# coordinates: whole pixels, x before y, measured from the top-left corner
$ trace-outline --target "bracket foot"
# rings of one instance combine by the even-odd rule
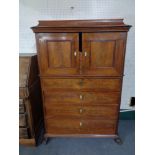
[[[50,138],[46,137],[43,139],[43,144],[47,145],[46,144],[48,143],[49,139]]]
[[[122,145],[123,143],[122,139],[118,136],[119,137],[114,138],[114,140],[118,145]]]

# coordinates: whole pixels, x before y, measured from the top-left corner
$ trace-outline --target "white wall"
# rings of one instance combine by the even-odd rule
[[[19,30],[20,38],[20,44],[19,53],[29,53],[36,52],[35,41],[34,35],[31,30],[30,27],[38,24],[37,20],[41,20],[45,19],[49,20],[56,19],[93,19],[100,18],[98,19],[105,18],[124,18],[124,22],[133,26],[130,30],[128,34],[127,49],[126,54],[125,73],[123,85],[122,95],[122,99],[121,108],[130,108],[129,106],[130,96],[134,96],[135,90],[134,91],[135,83],[134,77],[135,75],[134,67],[135,61],[134,54],[135,56],[135,29],[134,24],[135,26],[134,11],[134,0],[20,0],[20,32]],[[72,10],[71,7],[75,7]]]

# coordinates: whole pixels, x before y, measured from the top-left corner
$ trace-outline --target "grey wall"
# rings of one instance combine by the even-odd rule
[[[134,96],[135,90],[134,91],[135,84],[134,75],[135,77],[134,67],[135,57],[134,59],[135,51],[135,29],[134,24],[135,26],[134,11],[134,0],[20,0],[20,29],[19,33],[20,41],[19,53],[29,53],[36,52],[35,41],[34,35],[29,27],[39,24],[36,21],[45,19],[49,20],[56,19],[93,19],[100,18],[98,19],[105,18],[124,18],[124,22],[133,26],[130,30],[128,34],[127,49],[126,53],[125,74],[123,85],[122,97],[121,108],[130,108],[129,106],[130,96]],[[75,9],[71,9],[72,6]]]

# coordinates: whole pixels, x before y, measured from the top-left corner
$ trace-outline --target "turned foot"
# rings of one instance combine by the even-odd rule
[[[122,145],[123,143],[120,137],[116,137],[114,140],[118,145]]]
[[[49,139],[48,137],[44,137],[43,142],[43,144],[47,145],[46,144],[48,143]]]

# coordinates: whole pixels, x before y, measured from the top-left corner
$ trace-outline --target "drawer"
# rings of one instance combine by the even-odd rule
[[[19,99],[19,113],[24,113],[25,111],[24,102],[23,104],[23,99]]]
[[[19,138],[29,138],[28,129],[29,128],[19,128]]]
[[[109,120],[99,120],[81,119],[83,120],[77,119],[65,119],[67,118],[61,119],[55,118],[53,119],[46,119],[46,133],[51,134],[115,134],[116,122],[117,121]]]
[[[85,105],[89,104],[88,105],[94,104],[96,105],[105,104],[118,104],[120,99],[120,93],[118,92],[85,92],[77,92],[71,91],[73,92],[68,91],[64,92],[60,91],[47,91],[43,93],[44,95],[44,102],[49,104],[49,103],[54,105],[54,104],[58,105],[63,104],[75,104],[73,105],[79,104],[77,105],[84,103]]]
[[[29,92],[27,87],[20,87],[19,90],[19,98],[27,98],[29,96]]]
[[[62,118],[66,117],[71,118],[95,118],[108,119],[112,119],[116,120],[118,115],[118,105],[114,105],[96,106],[69,106],[71,105],[63,106],[50,106],[50,104],[46,104],[45,107],[45,117],[48,118],[53,118],[57,117]]]
[[[121,85],[121,80],[119,79],[87,79],[83,78],[85,79],[42,79],[42,84],[44,89],[77,89],[75,90],[84,89],[82,90],[98,89],[108,91],[120,91]]]
[[[21,127],[25,127],[27,125],[26,120],[26,114],[19,114],[19,126]]]

